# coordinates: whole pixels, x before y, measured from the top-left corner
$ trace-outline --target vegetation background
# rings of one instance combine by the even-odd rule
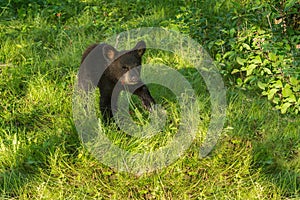
[[[298,115],[300,110],[300,3],[296,0],[217,0],[172,1],[144,0],[130,1],[70,0],[9,0],[0,2],[0,180],[0,199],[7,199],[300,199],[300,119]],[[197,40],[212,56],[223,77],[227,87],[228,109],[226,125],[218,144],[210,155],[202,160],[197,157],[197,142],[179,159],[167,168],[137,177],[133,174],[118,172],[100,163],[86,151],[79,139],[72,118],[72,92],[82,53],[89,44],[101,41],[113,34],[139,27],[162,27],[179,31]],[[182,64],[169,60],[167,55],[159,57],[170,66],[180,69]],[[194,72],[185,74],[190,81],[198,80]],[[199,90],[199,99],[204,94],[203,101],[208,92]],[[209,112],[204,111],[202,115],[203,119],[209,119]],[[155,54],[148,53],[148,61],[155,59]]]

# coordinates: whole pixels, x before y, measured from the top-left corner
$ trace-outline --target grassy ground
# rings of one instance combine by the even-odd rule
[[[227,95],[228,107],[226,123],[221,137],[213,152],[206,158],[199,160],[197,140],[193,144],[183,157],[164,169],[140,176],[114,170],[98,162],[83,146],[77,134],[72,117],[72,100],[73,86],[80,62],[82,52],[90,43],[99,42],[114,33],[142,26],[162,26],[185,31],[184,24],[178,24],[171,20],[179,16],[186,5],[182,2],[169,2],[161,3],[153,1],[135,3],[131,1],[123,6],[121,1],[109,3],[94,1],[75,1],[71,4],[66,1],[49,1],[47,6],[41,1],[23,3],[16,1],[2,5],[0,31],[1,38],[0,61],[0,199],[210,199],[300,199],[300,144],[299,117],[285,116],[274,110],[267,100],[258,96],[254,91],[244,91],[228,87]],[[204,120],[209,118],[207,93],[198,88],[198,95],[203,103],[200,107],[204,109],[202,115]],[[202,8],[210,7],[213,1],[203,1]],[[154,88],[152,92],[157,99],[162,93]],[[187,73],[187,79],[194,80],[193,73]],[[146,54],[151,62],[152,54]]]

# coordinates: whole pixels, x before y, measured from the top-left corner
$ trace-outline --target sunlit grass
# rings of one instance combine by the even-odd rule
[[[44,8],[44,12],[26,18],[10,15],[0,25],[0,158],[0,199],[7,199],[298,199],[300,191],[300,145],[299,118],[284,116],[273,110],[268,101],[259,97],[255,92],[241,91],[229,88],[227,94],[228,108],[225,126],[219,142],[209,156],[203,159],[199,159],[199,147],[202,142],[202,133],[206,132],[210,117],[210,107],[209,94],[201,77],[195,70],[189,68],[187,63],[170,54],[152,51],[146,52],[144,63],[160,63],[173,67],[186,77],[196,91],[201,118],[196,139],[185,153],[170,166],[148,173],[136,175],[131,173],[120,172],[101,163],[88,150],[79,137],[74,123],[72,105],[73,88],[83,51],[91,42],[100,42],[113,33],[143,25],[152,26],[165,25],[168,17],[175,16],[176,7],[185,5],[178,3],[162,3],[156,7],[147,1],[147,5],[122,4],[116,3],[105,4],[97,1],[89,1],[89,8],[81,1],[71,5],[79,10],[76,16],[70,17],[65,20],[58,19],[56,14],[67,9],[50,11],[54,7]],[[115,144],[128,150],[139,152],[155,150],[167,143],[174,135],[181,121],[176,99],[168,89],[152,84],[149,88],[155,99],[168,111],[166,128],[152,138],[136,138],[126,135],[113,124],[103,127],[108,138]],[[131,108],[133,118],[137,124],[147,124],[148,113],[143,110],[138,100],[134,99],[135,106]],[[123,22],[119,13],[129,9],[132,13],[126,17],[127,23]]]

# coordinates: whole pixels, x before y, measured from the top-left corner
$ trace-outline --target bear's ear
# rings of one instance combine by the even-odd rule
[[[108,60],[109,61],[113,61],[116,56],[117,52],[117,50],[113,47],[109,45],[105,45],[103,48],[103,52],[104,58]]]
[[[137,52],[140,57],[144,54],[146,49],[146,45],[144,41],[142,40],[143,41],[139,41],[133,49]]]

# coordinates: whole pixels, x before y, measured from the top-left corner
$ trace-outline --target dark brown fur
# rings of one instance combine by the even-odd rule
[[[141,64],[142,57],[146,49],[145,43],[141,40],[133,49],[129,50],[122,51],[118,51],[110,45],[104,44],[99,44],[102,46],[98,46],[98,44],[93,44],[88,47],[83,54],[81,63],[85,64],[90,62],[87,61],[94,58],[89,58],[88,56],[94,49],[99,48],[99,53],[103,55],[99,55],[101,63],[97,64],[94,66],[89,66],[85,67],[90,70],[81,70],[86,73],[91,77],[97,69],[104,71],[97,85],[100,91],[100,109],[103,116],[105,120],[113,116],[113,111],[117,109],[116,103],[117,101],[117,97],[122,90],[126,90],[138,96],[142,100],[143,106],[149,110],[151,110],[151,105],[155,103],[146,85],[140,80],[140,76]],[[117,93],[116,97],[112,101],[113,91],[115,89]],[[83,79],[86,76],[82,76]]]
[[[82,58],[81,63],[82,63],[89,53],[97,46],[99,45],[97,44],[93,44],[89,46],[84,52],[82,56]]]

